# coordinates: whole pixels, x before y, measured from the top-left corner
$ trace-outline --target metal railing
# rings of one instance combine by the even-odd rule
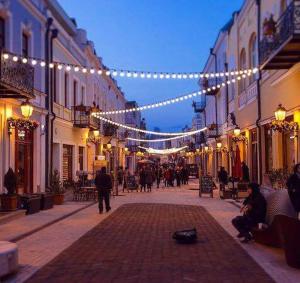
[[[290,4],[285,11],[280,17],[277,22],[275,28],[275,33],[269,36],[265,36],[260,42],[260,64],[264,63],[268,59],[272,53],[283,45],[291,36],[295,35],[300,35],[300,0],[293,0]]]
[[[72,107],[72,121],[74,125],[74,126],[78,127],[83,128],[100,129],[101,125],[100,119],[97,118],[91,115],[92,111],[92,107],[88,106],[81,105],[77,105]]]

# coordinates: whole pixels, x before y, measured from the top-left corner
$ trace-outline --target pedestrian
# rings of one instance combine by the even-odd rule
[[[127,166],[124,171],[123,180],[123,192],[124,192],[128,185],[127,184],[128,180],[127,180],[130,175],[128,168]]]
[[[181,171],[179,167],[178,166],[175,172],[176,182],[177,187],[180,187],[181,183]]]
[[[219,173],[218,172],[218,177],[220,184],[225,185],[229,184],[228,183],[228,174],[224,167],[221,167]]]
[[[291,201],[294,208],[298,214],[299,220],[300,218],[300,163],[299,163],[294,166],[294,173],[288,178],[287,185],[289,196]]]
[[[146,176],[145,169],[144,167],[140,170],[139,177],[139,181],[141,189],[139,190],[142,192],[144,188],[144,191],[146,191]]]
[[[156,170],[156,178],[157,188],[159,188],[161,180],[162,175],[162,171],[161,167],[158,166]]]
[[[150,192],[151,192],[153,181],[154,180],[153,175],[151,168],[148,167],[146,170],[146,179],[147,191]]]
[[[243,205],[240,211],[244,214],[244,215],[235,217],[232,221],[233,226],[237,229],[239,233],[237,236],[239,238],[244,238],[241,243],[246,243],[252,240],[251,230],[259,223],[264,223],[266,214],[266,201],[263,195],[260,192],[258,183],[249,183],[248,186],[248,196],[243,203]]]
[[[100,172],[98,171],[95,179],[95,183],[98,193],[98,201],[99,213],[103,213],[103,200],[105,203],[106,212],[110,211],[111,210],[110,203],[110,192],[112,189],[112,180],[110,175],[106,173],[106,167],[102,167]]]
[[[167,187],[168,187],[169,183],[170,174],[169,176],[170,173],[168,168],[166,168],[164,174],[164,186]]]
[[[249,168],[243,160],[242,165],[242,181],[246,182],[250,182]]]
[[[118,181],[118,185],[122,186],[121,185],[123,184],[123,180],[124,176],[123,167],[119,167],[118,172],[118,177],[117,175]]]

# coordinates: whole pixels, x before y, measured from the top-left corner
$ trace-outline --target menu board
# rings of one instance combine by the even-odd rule
[[[127,177],[127,189],[133,190],[137,190],[138,188],[137,182],[136,181],[135,176],[131,175]]]
[[[201,198],[202,194],[210,194],[211,197],[213,197],[213,192],[214,184],[212,176],[202,176],[200,177],[199,188],[199,195]]]

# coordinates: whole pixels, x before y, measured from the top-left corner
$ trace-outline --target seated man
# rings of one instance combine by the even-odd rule
[[[253,238],[250,232],[252,228],[254,228],[258,223],[262,223],[265,221],[266,211],[266,201],[264,197],[259,190],[259,185],[255,183],[250,183],[247,190],[248,192],[248,196],[243,203],[243,207],[240,209],[244,216],[239,216],[235,217],[232,221],[233,226],[239,231],[238,238],[244,238],[243,243],[247,243]]]

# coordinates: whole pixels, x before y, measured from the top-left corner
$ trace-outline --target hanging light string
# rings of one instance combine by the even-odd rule
[[[123,128],[129,130],[133,131],[147,134],[151,134],[161,136],[186,136],[195,134],[206,130],[207,129],[206,127],[201,129],[187,132],[179,132],[175,133],[165,132],[158,132],[145,130],[128,126],[127,125],[115,122],[100,116],[99,119],[103,121],[111,124],[115,126]]]
[[[150,154],[158,154],[162,155],[176,153],[183,150],[187,148],[189,146],[185,146],[178,148],[161,149],[154,149],[150,147],[148,148],[143,147],[139,146],[139,148],[141,148],[145,150]]]
[[[242,75],[232,79],[230,79],[215,86],[212,86],[207,88],[203,90],[194,92],[174,98],[162,101],[155,103],[142,106],[134,108],[114,110],[101,112],[93,112],[92,115],[99,118],[103,115],[122,114],[130,112],[142,111],[145,110],[161,107],[180,102],[203,95],[208,94],[213,91],[217,89],[220,89],[232,83],[235,83],[240,80],[245,79],[248,75],[248,77],[256,73],[258,71],[256,70],[257,71],[248,72]]]
[[[68,71],[80,72],[86,74],[97,74],[102,76],[113,77],[138,78],[143,79],[176,79],[180,80],[206,78],[219,78],[231,76],[237,76],[245,74],[251,72],[257,72],[258,68],[247,69],[241,70],[234,70],[223,72],[210,72],[206,73],[200,72],[181,72],[177,73],[171,72],[159,72],[137,71],[115,69],[103,68],[91,68],[79,65],[53,61],[47,64],[45,60],[33,57],[25,57],[15,54],[6,52],[1,55],[6,60],[12,60],[15,62],[21,62],[25,64],[30,64],[33,66],[48,67],[52,70],[55,66],[59,70],[64,70]]]
[[[140,139],[127,137],[126,139],[129,140],[139,142],[145,142],[150,143],[161,142],[173,140],[184,138],[198,133],[198,132],[196,133],[186,134],[182,135],[169,138],[157,139]],[[203,131],[204,131],[208,128],[204,128],[202,129],[200,130]]]

